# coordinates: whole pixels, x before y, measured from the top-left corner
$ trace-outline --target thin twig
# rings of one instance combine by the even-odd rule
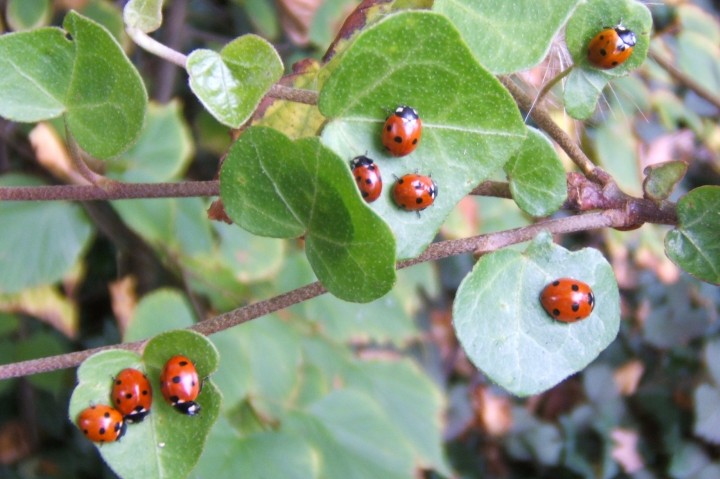
[[[43,186],[13,187],[0,187],[0,201],[45,201],[68,200],[77,201],[114,200],[148,198],[195,197],[219,196],[219,183],[216,179],[212,181],[192,181],[172,183],[123,183],[117,182],[107,187],[100,187],[92,185],[65,185]]]
[[[539,105],[533,105],[533,99],[529,96],[509,77],[500,77],[500,80],[514,98],[520,108],[530,112],[530,116],[542,130],[546,132],[568,155],[570,158],[587,177],[605,186],[614,183],[611,176],[598,167],[597,168],[582,150],[553,120],[547,111]]]
[[[628,208],[621,210],[617,209],[590,213],[540,222],[529,226],[457,240],[444,241],[432,244],[417,258],[399,262],[396,268],[401,269],[423,262],[431,261],[466,253],[486,253],[514,244],[528,241],[543,230],[556,234],[610,227],[627,227],[628,223],[638,221],[638,217],[629,215]],[[206,335],[213,334],[324,294],[326,290],[318,281],[296,289],[284,294],[240,308],[199,323],[189,328]],[[77,366],[88,357],[100,351],[115,348],[139,351],[144,347],[145,341],[107,346],[66,354],[31,360],[10,364],[0,365],[0,380]],[[640,210],[636,214],[643,215],[644,211]],[[668,216],[662,221],[670,221]]]
[[[267,96],[305,104],[313,105],[317,104],[319,95],[317,91],[292,88],[279,84],[274,84],[267,93]]]
[[[572,65],[567,68],[559,73],[551,80],[544,86],[538,94],[535,100],[535,103],[539,103],[546,94],[560,81],[564,78],[571,72],[575,65]]]
[[[694,91],[699,96],[703,98],[715,106],[716,108],[720,109],[720,97],[713,92],[707,89],[693,78],[678,70],[672,63],[657,52],[651,49],[648,53],[648,57],[654,61],[670,75],[675,80],[684,86]]]

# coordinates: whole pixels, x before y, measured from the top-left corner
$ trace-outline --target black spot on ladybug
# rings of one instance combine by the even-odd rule
[[[132,394],[130,393],[126,393],[125,397],[127,398],[125,399],[130,399],[132,398]]]
[[[552,284],[553,286],[557,286],[561,283],[557,280],[553,282]]]
[[[387,125],[386,130],[387,131],[389,132],[392,131],[392,125]]]
[[[414,140],[413,138],[412,144],[415,145],[416,145],[418,141],[416,137]]]
[[[401,178],[402,179],[398,179],[398,184],[403,184],[404,182],[405,181]]]
[[[573,284],[571,287],[572,290],[576,292],[579,290],[579,286],[577,284]]]
[[[179,397],[177,396],[171,396],[170,398],[170,402],[173,404],[178,403],[179,399]]]
[[[396,136],[392,139],[397,143],[402,143],[402,137],[398,136]]]
[[[174,383],[177,384],[181,382],[181,380],[180,376],[175,376],[170,380]]]
[[[363,198],[365,198],[369,196],[369,194],[367,192],[363,191],[362,190],[361,194]]]
[[[188,362],[186,361],[180,361],[179,365],[182,367],[184,367],[188,365]]]
[[[578,303],[573,303],[571,309],[574,311],[572,312],[577,312],[579,310],[580,306],[580,304]]]
[[[372,179],[366,179],[365,182],[368,185],[372,185],[373,181]]]
[[[110,417],[110,413],[109,412],[105,412],[104,415],[105,418],[109,418]]]
[[[625,45],[621,45],[618,47],[618,51],[622,52],[625,51],[626,48]]]
[[[88,433],[90,432],[86,429],[83,429],[83,433],[86,435],[90,434]]]
[[[612,64],[613,66],[617,66],[618,64],[618,62],[617,61],[613,61]]]
[[[558,309],[553,309],[552,313],[553,313],[554,316],[559,316],[560,312]]]
[[[115,384],[117,385],[121,385],[122,383],[122,381],[120,380],[116,380]]]
[[[106,431],[104,427],[103,429],[102,426],[99,431],[100,435],[104,435]]]
[[[600,49],[600,52],[601,56],[605,56],[607,55],[607,51],[603,48],[604,49]]]

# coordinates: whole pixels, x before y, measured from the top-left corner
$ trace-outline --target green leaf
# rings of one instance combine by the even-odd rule
[[[147,33],[157,30],[162,25],[162,12],[163,0],[130,0],[126,5],[123,12],[123,17],[125,24],[129,27],[133,27]]]
[[[297,331],[285,322],[272,315],[259,321],[253,321],[238,328],[227,330],[213,336],[213,340],[222,355],[223,362],[216,375],[217,384],[231,401],[225,405],[227,409],[232,409],[247,398],[251,398],[254,406],[265,417],[275,418],[280,417],[285,409],[289,407],[298,384],[301,380],[300,369],[303,363],[300,348],[301,342]]]
[[[158,289],[143,297],[137,305],[123,335],[123,342],[130,342],[150,338],[160,333],[173,329],[179,329],[191,326],[195,323],[195,315],[187,298],[178,291],[169,289]]]
[[[279,34],[279,21],[277,12],[274,1],[268,0],[233,0],[233,2],[243,7],[250,21],[260,35],[269,40],[276,40]]]
[[[188,255],[207,252],[212,248],[212,239],[210,225],[207,219],[206,206],[201,198],[173,198],[171,199],[144,199],[113,201],[112,205],[127,225],[164,254],[173,253],[182,253]]]
[[[578,119],[584,119],[590,116],[605,85],[614,78],[625,75],[642,64],[647,55],[652,24],[651,14],[645,5],[633,0],[590,0],[578,6],[569,21],[565,31],[565,39],[568,49],[574,60],[576,68],[571,72],[565,86],[564,98],[566,109],[571,116]],[[616,26],[620,22],[636,34],[637,42],[631,55],[625,63],[609,70],[596,69],[587,59],[587,45],[603,28]]]
[[[78,261],[87,248],[93,235],[93,229],[82,207],[77,204],[68,202],[0,202],[0,283],[0,293],[14,293],[30,287],[54,283],[63,278]],[[22,175],[11,174],[0,177],[0,186],[34,186],[42,184],[33,178]]]
[[[300,139],[294,142],[275,130],[263,127],[253,127],[246,130],[229,150],[220,174],[220,189],[226,212],[238,225],[255,234],[265,236],[291,238],[305,234],[307,257],[317,277],[330,292],[342,299],[355,302],[369,302],[387,293],[395,281],[394,248],[392,234],[384,223],[367,208],[358,191],[348,166],[315,138]]]
[[[620,121],[604,122],[598,129],[594,143],[597,152],[598,162],[606,171],[610,173],[623,191],[635,196],[640,196],[642,192],[642,181],[640,171],[640,161],[638,157],[639,146],[637,138],[633,135],[627,135],[628,128],[632,128],[630,122]]]
[[[618,331],[620,316],[618,288],[612,268],[596,249],[587,248],[574,253],[552,243],[550,234],[543,233],[534,240],[524,253],[508,250],[502,250],[483,256],[464,280],[458,290],[453,309],[453,320],[457,335],[469,358],[490,378],[504,388],[516,395],[525,396],[545,391],[586,366],[614,339]],[[545,312],[539,301],[540,292],[549,282],[562,277],[575,278],[590,285],[595,294],[596,305],[592,314],[584,320],[569,324],[556,321]]]
[[[6,17],[7,23],[10,28],[15,31],[28,30],[40,27],[48,24],[52,14],[52,10],[50,0],[9,0],[7,4]]]
[[[180,177],[187,167],[194,152],[191,133],[188,126],[183,117],[180,103],[176,100],[163,105],[150,103],[146,123],[137,142],[120,156],[107,162],[107,176],[125,182],[159,182],[168,181]]]
[[[64,113],[71,133],[85,151],[99,158],[112,157],[127,149],[137,137],[142,128],[147,100],[147,95],[141,78],[112,36],[101,26],[71,10],[65,18],[64,27],[68,34],[58,28],[44,28],[32,31],[0,36],[0,69],[5,73],[0,80],[0,114],[13,121],[32,122],[54,118]]]
[[[126,51],[129,51],[129,38],[125,32],[125,25],[123,21],[122,13],[118,5],[102,0],[90,0],[78,11],[84,16],[96,22],[106,28]]]
[[[396,237],[399,259],[417,256],[431,241],[454,205],[472,189],[503,166],[525,137],[526,129],[513,98],[495,78],[478,64],[447,17],[430,12],[414,11],[390,15],[361,33],[348,49],[333,61],[336,66],[325,83],[319,98],[319,108],[324,115],[334,118],[322,132],[322,141],[347,161],[360,154],[366,154],[377,162],[386,183],[386,192],[370,206],[391,225]],[[403,158],[392,158],[381,145],[381,131],[387,114],[399,104],[411,105],[418,110],[423,122],[423,136],[417,150]],[[432,176],[439,186],[439,193],[433,206],[423,211],[419,219],[415,213],[401,210],[393,203],[390,192],[393,175],[398,177],[413,171]],[[447,92],[452,92],[451,102]]]
[[[219,54],[211,50],[199,49],[192,52],[188,57],[187,68],[190,79],[190,87],[205,107],[217,120],[230,127],[239,128],[248,120],[269,88],[280,78],[283,72],[283,64],[276,50],[267,41],[256,35],[244,35],[227,44]]]
[[[680,199],[677,205],[678,226],[667,234],[665,241],[665,250],[668,257],[679,267],[701,280],[715,284],[720,284],[720,243],[718,239],[720,232],[720,186],[702,186],[691,191]]]
[[[542,133],[530,127],[529,133],[519,150],[506,164],[504,169],[510,181],[510,189],[514,200],[522,210],[534,217],[548,216],[556,211],[561,207],[567,196],[567,184],[564,168],[552,144]]]
[[[512,1],[496,0],[437,0],[433,6],[433,10],[448,16],[458,29],[471,50],[481,64],[496,74],[513,72],[533,67],[545,58],[553,41],[573,10],[580,0],[516,0]]]
[[[69,352],[67,343],[62,342],[56,334],[51,334],[44,331],[38,331],[25,338],[16,345],[14,361],[21,361],[62,354]],[[44,390],[56,396],[61,394],[65,394],[67,382],[69,378],[65,371],[61,370],[31,375],[26,379],[35,387]]]
[[[286,241],[255,236],[240,228],[222,223],[215,222],[213,226],[220,240],[219,250],[221,259],[224,265],[232,270],[238,280],[244,283],[273,279],[280,268],[285,257]]]
[[[720,81],[717,76],[720,75],[720,48],[705,36],[699,33],[685,30],[680,33],[677,37],[677,58],[678,68],[692,79],[711,91],[718,91],[720,88]]]
[[[441,418],[443,407],[443,397],[435,384],[411,362],[406,360],[401,362],[361,362],[346,375],[348,388],[353,388],[371,395],[378,403],[387,416],[386,422],[388,426],[396,428],[403,435],[403,441],[411,447],[415,455],[415,463],[425,469],[433,469],[446,476],[453,476],[444,457]]]
[[[208,433],[218,415],[221,398],[220,393],[212,382],[206,379],[197,401],[203,408],[198,416],[188,416],[181,414],[164,401],[159,388],[154,388],[151,412],[142,423],[129,425],[127,433],[120,441],[96,446],[105,461],[121,477],[184,478],[199,460]],[[159,376],[166,360],[174,354],[186,354],[193,360],[201,378],[207,378],[217,367],[218,359],[217,352],[209,341],[199,334],[186,331],[173,331],[156,337],[148,343],[142,358],[134,352],[119,350],[104,351],[88,358],[78,369],[78,385],[73,392],[69,408],[69,418],[73,422],[82,409],[92,404],[109,404],[112,385],[112,376],[124,368],[131,367],[145,371],[152,385],[159,385]]]
[[[645,197],[657,201],[664,200],[668,198],[677,184],[685,175],[689,165],[683,161],[670,161],[662,163],[651,165],[644,169],[644,173],[646,176],[643,182],[643,189]]]
[[[307,413],[297,412],[291,413],[283,423],[281,430],[298,434],[309,442],[319,457],[320,477],[357,479],[373,477],[388,479],[405,479],[412,476],[414,468],[413,459],[413,451],[394,427],[388,427],[386,414],[368,393],[351,390],[336,390],[315,403]]]
[[[198,465],[190,477],[196,479],[211,477],[244,477],[258,479],[305,479],[318,477],[316,470],[320,467],[313,451],[304,439],[292,434],[285,434],[281,432],[260,432],[243,438],[225,421],[218,421],[218,425],[222,424],[222,428],[214,427],[208,441],[208,445]]]

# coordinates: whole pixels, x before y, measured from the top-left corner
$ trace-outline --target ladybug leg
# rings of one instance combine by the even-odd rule
[[[417,218],[420,219],[421,219],[421,214],[419,210],[416,210],[415,213],[417,214]]]

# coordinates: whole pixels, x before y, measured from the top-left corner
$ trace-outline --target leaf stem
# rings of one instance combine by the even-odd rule
[[[577,144],[555,123],[550,115],[545,109],[538,105],[534,105],[533,99],[524,92],[510,77],[502,77],[498,78],[501,82],[509,91],[521,109],[530,112],[530,116],[542,130],[546,132],[568,155],[571,159],[588,178],[605,186],[611,183],[614,183],[612,177],[595,165],[592,162]]]
[[[542,99],[553,87],[570,73],[574,67],[574,65],[572,65],[567,68],[559,73],[551,80],[544,86],[538,94],[535,100],[535,103],[539,103]]]
[[[720,109],[720,98],[694,79],[677,69],[672,63],[657,52],[652,49],[648,53],[648,57],[650,58],[666,71],[670,76],[681,84],[694,91],[699,96],[711,103],[717,108]]]
[[[279,84],[274,84],[267,93],[267,96],[310,105],[317,105],[319,95],[317,91],[293,88]]]
[[[593,212],[562,218],[548,220],[524,227],[457,240],[443,241],[431,244],[419,257],[399,262],[396,267],[400,269],[424,262],[437,260],[460,254],[473,253],[487,253],[514,244],[528,241],[541,231],[545,230],[553,234],[568,233],[608,227],[627,227],[629,223],[642,222],[647,219],[643,215],[650,217],[658,213],[645,211],[641,208],[628,215],[630,208],[624,208]],[[318,282],[314,282],[275,297],[242,307],[201,322],[189,328],[206,335],[210,335],[266,315],[324,294],[327,290]],[[77,366],[90,356],[100,351],[116,348],[137,351],[141,351],[147,341],[111,345],[60,355],[0,365],[0,380],[40,373]]]
[[[179,66],[182,68],[186,68],[187,56],[162,44],[137,28],[128,26],[126,30],[127,33],[133,41],[145,50],[155,55]]]
[[[64,200],[79,201],[112,200],[147,198],[196,197],[219,196],[219,181],[213,181],[191,181],[172,183],[127,183],[115,182],[107,187],[101,187],[93,185],[63,185],[16,187],[0,187],[0,201],[51,201]]]

